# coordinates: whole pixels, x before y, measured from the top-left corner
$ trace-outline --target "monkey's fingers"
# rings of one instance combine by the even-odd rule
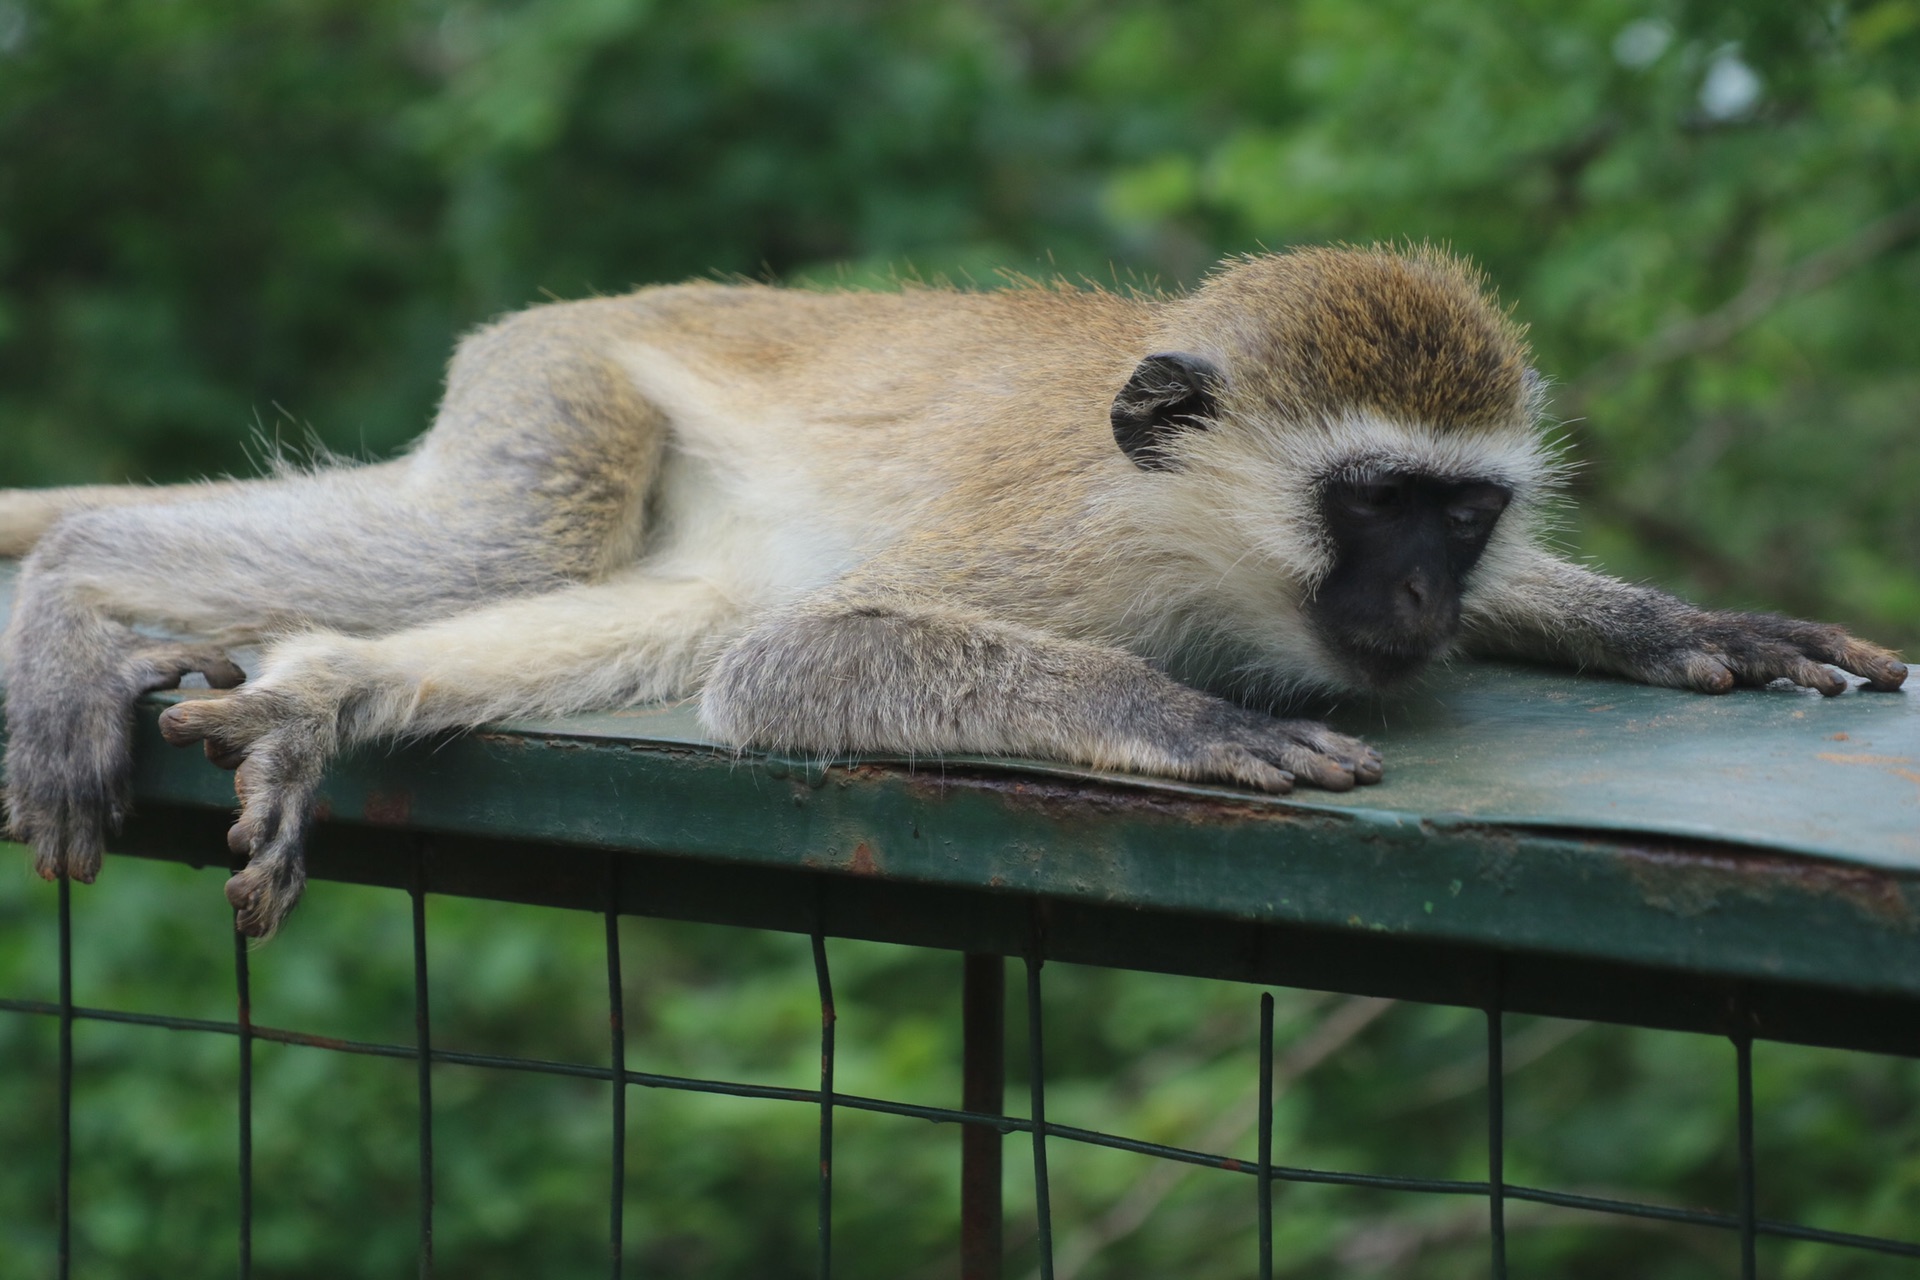
[[[1236,744],[1224,743],[1205,748],[1198,752],[1191,766],[1195,777],[1201,780],[1234,782],[1274,794],[1289,794],[1294,788],[1295,778],[1293,774],[1270,763],[1246,748]]]
[[[1209,755],[1232,762],[1232,767],[1201,767],[1201,776],[1221,776],[1281,793],[1285,791],[1262,780],[1261,770],[1248,763],[1249,758],[1267,770],[1287,776],[1289,787],[1296,782],[1338,792],[1379,782],[1384,770],[1379,752],[1361,740],[1335,732],[1319,722],[1307,720],[1282,720],[1239,707],[1215,707],[1200,739]]]
[[[247,865],[228,880],[224,891],[235,912],[235,929],[246,937],[269,938],[297,903],[306,881],[303,846],[312,814],[314,788],[296,769],[289,774],[274,745],[269,743],[242,763],[235,775],[235,788],[241,813],[227,834],[227,845],[234,854],[247,856]]]
[[[1824,664],[1807,657],[1788,646],[1757,646],[1728,659],[1737,682],[1743,686],[1760,687],[1782,680],[1814,690],[1827,697],[1837,696],[1850,686],[1844,676]]]
[[[1895,691],[1903,686],[1909,670],[1896,653],[1840,632],[1834,639],[1807,646],[1806,651],[1812,658],[1864,678],[1868,689],[1886,692]]]
[[[198,699],[177,704],[162,713],[159,724],[163,738],[171,745],[179,747],[202,743],[207,758],[218,767],[235,770],[246,758],[251,742],[235,731],[235,721],[225,700]]]
[[[1379,782],[1383,774],[1383,763],[1379,752],[1361,740],[1335,732],[1313,721],[1273,721],[1259,749],[1262,755],[1311,784],[1327,790],[1342,791]]]
[[[1848,682],[1831,667],[1863,677],[1872,690],[1891,691],[1902,687],[1908,670],[1895,653],[1853,637],[1840,627],[1769,614],[1707,614],[1698,627],[1700,646],[1720,661],[1740,684],[1761,685],[1783,679],[1832,697],[1848,689]]]

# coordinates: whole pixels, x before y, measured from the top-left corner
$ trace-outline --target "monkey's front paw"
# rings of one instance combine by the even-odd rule
[[[229,880],[225,891],[236,912],[236,929],[251,937],[271,936],[297,902],[305,884],[304,841],[311,820],[314,795],[331,749],[334,714],[272,690],[254,689],[223,698],[187,701],[170,708],[160,717],[163,736],[176,747],[202,743],[210,760],[235,771],[235,788],[241,811],[227,838],[231,852],[248,855],[248,865]]]
[[[1703,613],[1681,645],[1648,661],[1644,677],[1652,682],[1716,693],[1725,692],[1738,685],[1761,686],[1783,679],[1832,697],[1846,690],[1849,684],[1833,667],[1865,678],[1867,688],[1888,692],[1902,687],[1908,670],[1894,653],[1850,636],[1843,628],[1767,614]]]
[[[1384,772],[1380,753],[1359,739],[1334,732],[1316,721],[1280,720],[1235,707],[1224,709],[1210,719],[1189,756],[1196,777],[1234,781],[1279,794],[1289,793],[1297,781],[1335,792],[1380,782]]]

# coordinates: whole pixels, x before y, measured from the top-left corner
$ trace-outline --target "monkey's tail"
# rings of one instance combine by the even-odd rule
[[[205,496],[238,485],[237,481],[216,481],[170,486],[136,485],[77,486],[45,489],[0,489],[0,558],[21,558],[28,554],[48,529],[69,513],[106,508],[176,502]]]
[[[25,556],[48,528],[64,514],[79,507],[69,496],[84,490],[0,490],[0,557],[16,558]]]

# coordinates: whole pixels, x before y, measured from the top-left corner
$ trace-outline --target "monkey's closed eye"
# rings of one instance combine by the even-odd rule
[[[1509,503],[1511,495],[1504,487],[1489,484],[1464,486],[1453,494],[1445,506],[1450,530],[1458,536],[1476,536],[1489,531]]]
[[[1405,507],[1411,495],[1410,487],[1405,480],[1397,478],[1385,478],[1374,480],[1349,483],[1339,486],[1333,493],[1334,500],[1349,514],[1361,518],[1376,518],[1390,515]]]

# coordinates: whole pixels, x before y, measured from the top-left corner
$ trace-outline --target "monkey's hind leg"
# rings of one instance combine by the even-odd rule
[[[135,620],[230,644],[315,628],[370,635],[420,625],[490,600],[535,594],[614,573],[639,553],[646,502],[666,439],[662,413],[638,393],[608,347],[613,331],[630,318],[625,304],[610,300],[535,309],[463,341],[434,427],[412,453],[390,464],[333,468],[235,487],[197,500],[79,511],[52,525],[23,567],[4,654],[9,667],[8,809],[15,828],[34,844],[42,873],[90,878],[127,799],[131,702],[152,679],[142,674]]]
[[[242,680],[221,646],[249,642],[308,620],[356,630],[384,630],[454,611],[476,599],[512,594],[530,579],[549,589],[566,578],[525,548],[514,548],[489,524],[525,525],[495,512],[437,508],[410,490],[402,463],[256,482],[181,501],[83,509],[58,521],[24,562],[0,656],[7,669],[7,809],[13,835],[33,846],[38,873],[90,881],[98,871],[105,838],[118,826],[128,803],[132,703],[145,692],[177,684],[185,672],[202,671],[217,688]],[[194,640],[170,640],[136,629],[136,621]]]
[[[270,648],[258,678],[227,696],[182,702],[162,714],[161,730],[175,746],[203,742],[211,760],[236,770],[240,812],[228,845],[250,861],[226,886],[240,932],[259,937],[273,933],[300,896],[306,878],[302,849],[325,766],[340,750],[371,739],[406,737],[508,717],[611,708],[690,693],[735,623],[736,608],[725,592],[705,581],[652,578],[636,570],[604,582],[484,607],[378,639],[315,631]]]

